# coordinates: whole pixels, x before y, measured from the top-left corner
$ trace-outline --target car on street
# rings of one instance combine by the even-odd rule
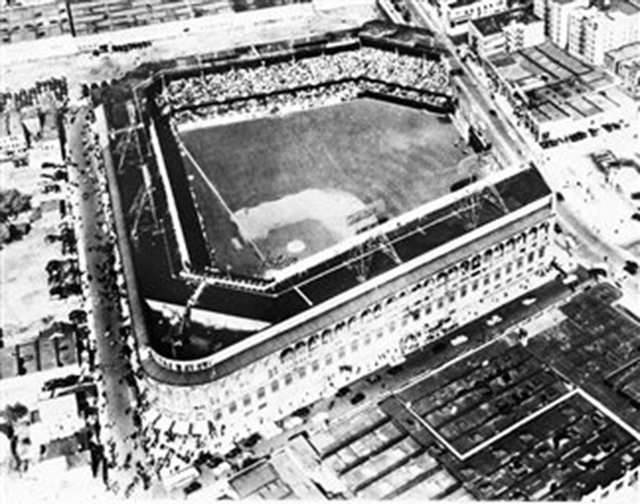
[[[289,430],[294,429],[304,423],[304,421],[302,418],[295,416],[290,416],[292,417],[286,418],[283,422],[283,426],[284,430]]]
[[[466,335],[462,334],[457,336],[451,340],[451,345],[455,347],[465,343],[468,341],[468,337]]]
[[[522,300],[522,305],[527,307],[530,306],[536,302],[538,300],[534,297],[529,297]]]
[[[187,496],[192,493],[202,488],[202,484],[198,481],[193,481],[183,489],[185,496]]]
[[[357,392],[350,400],[350,402],[352,405],[356,405],[364,400],[366,396],[365,395],[363,392]]]
[[[638,270],[639,267],[637,262],[632,260],[627,260],[623,268],[624,270],[625,271],[631,275],[633,275],[637,274]]]
[[[310,414],[310,410],[307,406],[299,408],[292,413],[292,416],[300,417],[301,418],[305,418]]]
[[[499,315],[495,314],[493,316],[489,318],[486,322],[487,327],[492,327],[500,323],[503,319]]]
[[[343,387],[339,389],[336,394],[336,397],[340,398],[345,396],[349,394],[351,391],[349,387]]]

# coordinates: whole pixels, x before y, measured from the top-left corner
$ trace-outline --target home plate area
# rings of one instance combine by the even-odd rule
[[[377,219],[374,210],[350,193],[335,189],[308,189],[292,195],[288,195],[278,200],[262,203],[252,208],[244,208],[234,213],[234,217],[244,241],[253,242],[263,256],[267,267],[278,269],[326,248],[356,234],[364,226],[376,225]]]

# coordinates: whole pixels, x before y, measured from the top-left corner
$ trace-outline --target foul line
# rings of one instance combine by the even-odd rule
[[[230,208],[224,200],[213,183],[208,178],[197,161],[194,158],[181,140],[176,137],[179,144],[182,149],[212,192],[220,202],[229,215],[231,219],[238,227],[240,229],[244,239],[251,245],[261,260],[265,263],[267,262],[266,256],[261,251],[253,240],[249,238],[249,234],[244,230],[234,215]]]

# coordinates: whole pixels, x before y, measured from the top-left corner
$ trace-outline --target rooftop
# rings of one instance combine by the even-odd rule
[[[630,59],[640,58],[640,41],[625,45],[613,50],[607,52],[607,55],[612,58],[616,61],[621,61],[625,60]]]
[[[528,8],[518,8],[489,16],[473,19],[470,21],[476,28],[481,33],[486,36],[501,32],[504,27],[512,23],[517,23],[530,24],[536,22],[542,22],[542,20],[538,17]]]

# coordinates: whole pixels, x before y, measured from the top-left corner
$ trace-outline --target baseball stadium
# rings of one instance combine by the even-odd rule
[[[553,274],[550,233],[554,220],[553,195],[535,167],[503,168],[487,154],[473,152],[455,122],[456,99],[449,80],[446,53],[421,30],[365,27],[360,30],[307,40],[243,48],[173,69],[158,71],[138,86],[123,115],[100,107],[107,166],[134,322],[151,403],[166,421],[196,426],[212,435],[219,449],[376,370],[403,362],[407,356],[548,281]]]

